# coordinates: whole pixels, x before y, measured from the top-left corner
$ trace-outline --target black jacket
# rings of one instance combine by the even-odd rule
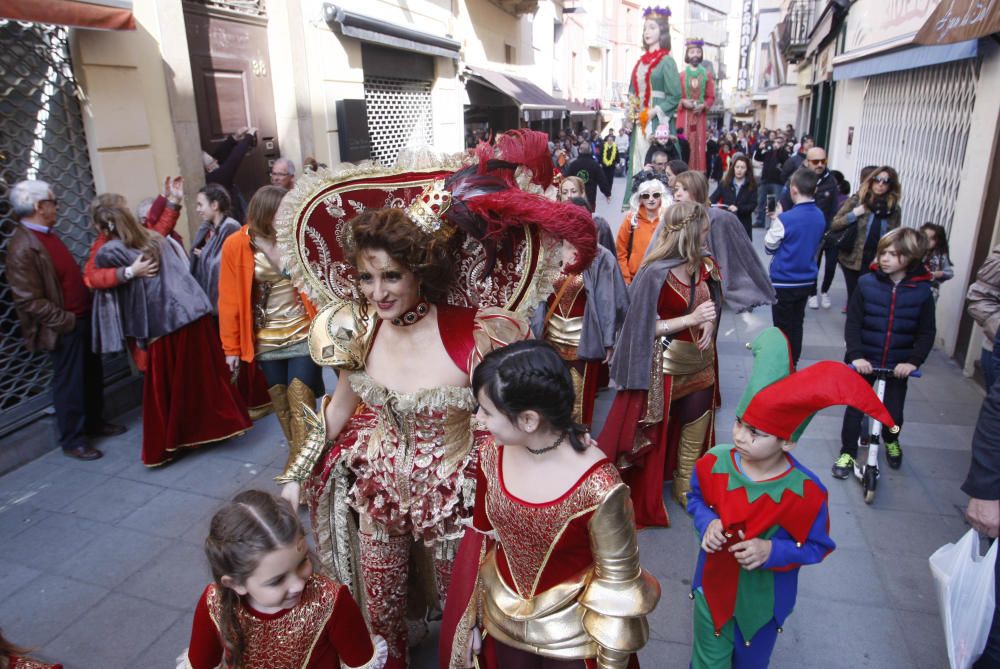
[[[757,149],[753,156],[754,159],[763,163],[761,175],[761,182],[767,184],[783,184],[784,182],[781,177],[781,169],[783,164],[791,156],[785,146],[780,149],[775,149],[770,145]]]
[[[735,205],[737,209],[735,214],[746,228],[750,228],[752,215],[757,205],[757,188],[750,189],[746,185],[737,192],[735,184],[726,185],[721,181],[709,199],[711,204],[721,203],[727,206]]]
[[[787,183],[793,173],[805,163],[805,152],[798,152],[786,160],[781,170],[781,179],[782,183]]]
[[[816,205],[822,212],[828,229],[837,213],[837,202],[839,194],[839,187],[833,175],[828,170],[820,177],[814,198]],[[790,185],[786,185],[781,194],[780,201],[783,210],[788,212],[794,205],[790,195]]]
[[[665,144],[662,144],[654,140],[646,153],[644,165],[652,164],[652,156],[657,151],[662,151],[667,154],[668,160],[673,160],[682,159],[675,144],[669,141]]]
[[[1000,500],[1000,382],[995,382],[988,392],[983,402],[976,426],[972,444],[972,458],[968,475],[961,489],[972,498],[983,500]],[[994,355],[1000,355],[1000,336],[994,340]]]
[[[596,158],[592,155],[583,154],[567,164],[563,171],[563,176],[577,176],[584,182],[586,195],[591,211],[595,211],[596,203],[596,194],[598,187],[606,197],[610,197],[612,191],[603,170]]]

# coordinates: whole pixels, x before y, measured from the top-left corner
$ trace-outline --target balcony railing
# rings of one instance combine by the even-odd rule
[[[799,62],[805,54],[809,40],[809,35],[813,27],[815,16],[815,3],[809,0],[795,0],[791,5],[781,25],[780,32],[779,47],[786,61],[792,64]]]

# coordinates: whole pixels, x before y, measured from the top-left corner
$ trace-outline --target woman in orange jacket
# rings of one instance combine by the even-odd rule
[[[218,308],[220,335],[228,366],[235,375],[242,362],[255,362],[266,378],[274,409],[289,445],[291,463],[304,442],[307,430],[300,404],[315,410],[315,398],[325,392],[321,369],[311,358],[308,347],[309,326],[315,313],[314,307],[292,284],[276,241],[273,223],[279,205],[287,190],[277,186],[265,186],[257,191],[249,204],[245,226],[224,241],[221,257]]]

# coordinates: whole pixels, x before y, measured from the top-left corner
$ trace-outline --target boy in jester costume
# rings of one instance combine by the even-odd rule
[[[892,430],[894,422],[867,382],[843,363],[826,360],[794,373],[787,338],[775,327],[763,331],[750,346],[755,359],[752,375],[737,409],[732,444],[719,444],[696,462],[687,508],[702,539],[691,596],[695,603],[692,667],[696,669],[754,669],[767,667],[776,639],[795,602],[799,566],[821,562],[836,546],[830,536],[827,491],[818,478],[789,454],[815,412],[831,405],[848,404],[874,417]]]

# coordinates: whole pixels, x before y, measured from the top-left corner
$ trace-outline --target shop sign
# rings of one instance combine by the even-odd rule
[[[949,44],[978,38],[1000,32],[1000,0],[943,0],[918,32],[914,42],[927,45]]]
[[[863,50],[868,55],[911,43],[915,34],[920,30],[939,4],[940,0],[858,0],[851,6],[848,21],[845,55]]]
[[[741,34],[739,48],[739,64],[736,89],[742,91],[748,90],[750,86],[750,58],[754,26],[753,0],[742,0]]]

